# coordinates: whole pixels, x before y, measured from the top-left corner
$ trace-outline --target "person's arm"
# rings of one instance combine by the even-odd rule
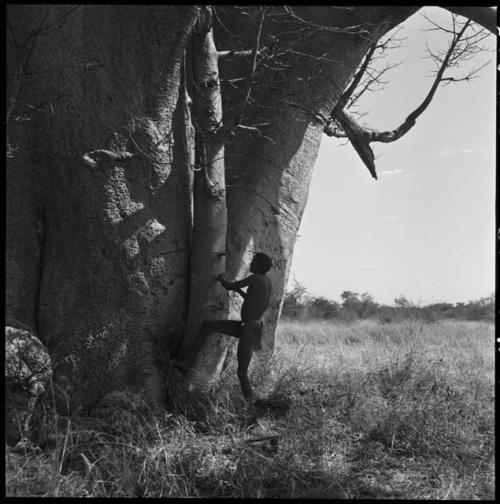
[[[239,289],[235,289],[235,293],[236,292],[242,296],[244,298],[246,297],[246,293],[243,290]]]
[[[249,286],[252,282],[253,275],[250,276],[242,280],[234,282],[229,282],[224,279],[223,274],[219,274],[217,278],[221,283],[223,287],[227,290],[232,290],[237,291],[241,295],[245,294],[240,289],[247,286]]]

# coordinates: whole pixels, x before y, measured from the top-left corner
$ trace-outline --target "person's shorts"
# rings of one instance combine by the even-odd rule
[[[245,331],[246,335],[250,336],[252,343],[252,347],[254,351],[258,351],[262,348],[261,344],[261,340],[263,332],[263,321],[252,321],[250,322],[242,322],[242,331]]]

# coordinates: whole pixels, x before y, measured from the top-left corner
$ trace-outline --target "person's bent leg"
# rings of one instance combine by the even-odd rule
[[[240,382],[242,393],[246,401],[251,401],[253,398],[253,392],[248,377],[248,369],[252,354],[252,341],[249,334],[243,330],[238,345],[237,354],[238,366],[237,375]]]
[[[220,333],[231,336],[237,337],[239,338],[241,330],[241,321],[231,320],[215,320],[213,321],[205,321],[201,324],[200,331],[200,337],[205,336],[206,334],[211,332]]]
[[[241,331],[241,322],[233,320],[216,320],[212,321],[206,321],[202,322],[198,336],[192,347],[188,356],[182,357],[176,362],[175,367],[182,371],[186,372],[191,366],[194,359],[201,349],[204,344],[206,336],[210,333],[220,333],[239,338]]]
[[[197,340],[194,344],[191,354],[193,358],[197,355],[204,343],[206,336],[210,333],[220,333],[239,338],[241,331],[241,322],[233,320],[217,320],[213,321],[206,321],[202,322]]]

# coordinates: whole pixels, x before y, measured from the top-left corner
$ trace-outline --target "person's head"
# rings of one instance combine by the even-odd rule
[[[250,265],[250,272],[257,274],[265,274],[270,270],[272,266],[272,262],[270,258],[266,254],[262,253],[256,253]]]

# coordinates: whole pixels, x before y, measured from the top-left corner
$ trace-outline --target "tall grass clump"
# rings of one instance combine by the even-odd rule
[[[260,426],[249,422],[249,412],[241,398],[234,361],[225,370],[219,383],[205,393],[183,391],[169,397],[167,410],[151,411],[139,398],[127,393],[113,407],[98,410],[90,417],[59,417],[48,404],[39,411],[36,444],[20,453],[7,452],[6,491],[8,496],[160,497],[313,498],[494,499],[494,377],[493,325],[484,323],[442,322],[431,324],[408,321],[386,324],[364,321],[348,325],[323,322],[281,322],[274,356],[264,365],[253,369],[251,379],[262,399],[256,403]]]

